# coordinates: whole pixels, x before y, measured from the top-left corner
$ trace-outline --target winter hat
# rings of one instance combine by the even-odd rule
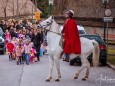
[[[74,13],[74,11],[72,10],[70,10],[65,13],[67,14],[71,17],[73,17]]]

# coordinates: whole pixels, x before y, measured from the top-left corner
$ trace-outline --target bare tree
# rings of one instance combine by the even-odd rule
[[[15,18],[16,15],[18,19],[20,15],[27,15],[27,14],[33,14],[33,11],[35,10],[34,8],[36,8],[35,4],[32,3],[30,0],[3,0],[1,1],[2,4],[1,5],[2,5],[2,13],[4,16],[5,17],[5,20],[7,16],[13,16]],[[36,1],[38,3],[37,0]],[[7,15],[7,13],[9,14]],[[46,0],[45,0],[46,1]],[[33,8],[33,9],[32,8]]]
[[[9,0],[5,0],[2,4],[3,13],[5,18],[5,24],[6,22],[7,13],[5,12],[7,12],[7,8]]]
[[[9,1],[7,7],[8,5],[8,9],[11,13],[12,12],[13,17],[15,17],[15,9],[13,8],[15,8],[14,4],[14,0],[11,0]]]
[[[19,15],[24,15],[28,13],[27,10],[27,5],[29,0],[27,0],[23,3],[20,3],[19,6]]]

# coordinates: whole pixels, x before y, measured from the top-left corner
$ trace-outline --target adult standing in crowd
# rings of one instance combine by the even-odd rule
[[[3,19],[0,23],[0,27],[1,27],[4,33],[5,33],[6,29],[6,25],[4,20]]]
[[[33,42],[35,48],[37,53],[36,52],[36,56],[39,62],[40,58],[39,59],[40,52],[40,48],[42,41],[42,36],[40,32],[37,28],[38,27],[34,28],[34,33],[32,35],[31,42]]]

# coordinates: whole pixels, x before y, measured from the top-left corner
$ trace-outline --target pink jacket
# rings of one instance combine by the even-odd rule
[[[37,53],[35,49],[33,48],[31,48],[32,53],[35,55]]]
[[[26,54],[30,54],[32,46],[30,45],[32,44],[26,45],[25,43],[24,48]]]
[[[17,47],[16,50],[16,56],[22,56],[22,54],[24,51],[24,49],[22,48]]]
[[[5,33],[5,36],[6,40],[12,39],[11,38],[11,36],[9,32]]]

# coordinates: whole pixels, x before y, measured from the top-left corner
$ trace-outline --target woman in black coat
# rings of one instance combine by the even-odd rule
[[[41,60],[39,58],[40,52],[40,48],[42,41],[42,36],[40,32],[39,33],[38,29],[34,29],[34,33],[32,35],[31,42],[33,42],[35,48],[37,53],[36,54],[38,61]]]

